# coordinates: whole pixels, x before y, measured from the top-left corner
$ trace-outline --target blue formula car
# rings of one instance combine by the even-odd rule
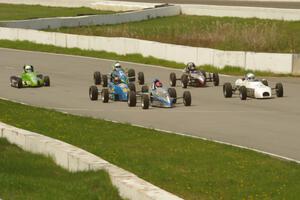
[[[191,105],[191,93],[188,91],[184,91],[182,97],[178,97],[175,88],[166,88],[162,87],[162,83],[157,79],[155,79],[152,83],[150,91],[147,86],[143,87],[141,92],[135,95],[135,97],[141,97],[141,102],[143,110],[144,109],[148,109],[150,105],[153,107],[157,107],[170,108],[174,107],[178,102],[179,99],[183,99],[183,103],[186,107]],[[136,103],[136,99],[132,98],[129,95],[128,101],[128,105],[130,104],[130,100],[133,99]]]
[[[108,74],[102,74],[98,71],[94,72],[93,79],[94,77],[94,84],[97,85],[101,85],[101,83],[103,87],[107,87],[109,82],[113,82],[116,77],[123,83],[125,84],[129,84],[131,82],[135,82],[136,78],[135,70],[134,69],[130,69],[126,72],[121,66],[119,62],[118,62],[113,66],[113,70]],[[144,74],[143,72],[138,72],[138,83],[141,85],[143,85],[145,81]]]
[[[130,95],[131,97],[136,95],[136,92],[134,83],[130,82],[127,84],[123,83],[118,77],[114,77],[114,81],[108,83],[108,87],[102,88],[103,89],[98,89],[98,87],[94,85],[89,88],[89,96],[92,101],[98,100],[99,95],[100,96],[103,103],[107,103],[109,100],[116,101],[123,101],[127,102]],[[137,102],[132,101],[130,106],[135,106]]]

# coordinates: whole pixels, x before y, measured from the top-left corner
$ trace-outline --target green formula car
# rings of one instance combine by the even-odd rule
[[[35,87],[50,86],[50,80],[49,76],[44,76],[41,74],[36,74],[32,65],[26,65],[23,67],[24,71],[20,77],[18,76],[11,76],[10,79],[10,83],[12,87],[20,88],[27,87]]]

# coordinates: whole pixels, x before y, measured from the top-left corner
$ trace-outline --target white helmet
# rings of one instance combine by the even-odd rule
[[[246,79],[249,80],[254,80],[255,79],[255,75],[252,73],[247,73],[246,75]]]
[[[118,62],[116,62],[114,66],[115,69],[120,68],[121,68],[121,64]]]
[[[24,68],[24,70],[27,74],[29,72],[33,72],[33,66],[29,65],[25,65]]]

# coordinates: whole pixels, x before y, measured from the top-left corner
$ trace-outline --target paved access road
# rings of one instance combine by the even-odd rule
[[[297,9],[300,9],[300,2],[294,1],[276,1],[278,0],[273,1],[269,1],[257,0],[259,1],[251,0],[118,0],[116,1],[139,2],[156,3],[160,3],[181,4],[197,4],[210,5],[231,6],[237,6],[258,7],[279,8]]]
[[[55,109],[71,113],[142,125],[144,126],[178,132],[236,144],[300,160],[300,78],[271,78],[268,82],[272,85],[279,81],[283,83],[285,91],[285,97],[266,100],[250,99],[242,102],[239,98],[224,99],[222,92],[222,87],[188,88],[192,94],[192,107],[184,107],[182,103],[173,109],[151,108],[147,110],[142,110],[139,103],[136,108],[129,108],[125,102],[112,102],[105,104],[100,101],[93,102],[88,99],[88,87],[93,84],[92,75],[95,70],[107,73],[111,70],[112,61],[89,58],[20,51],[4,49],[0,49],[0,96],[29,104]],[[10,87],[8,78],[12,75],[20,74],[25,63],[34,65],[36,70],[44,74],[50,75],[52,86],[48,88],[30,88],[18,89]],[[166,86],[168,86],[169,73],[175,70],[128,63],[122,63],[128,68],[135,68],[136,72],[143,71],[148,82],[157,77],[161,79]],[[221,84],[227,81],[233,82],[237,77],[221,77]],[[182,89],[177,87],[178,95],[182,94]],[[175,72],[180,75],[179,71]]]

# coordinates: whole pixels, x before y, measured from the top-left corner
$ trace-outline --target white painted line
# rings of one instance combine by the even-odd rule
[[[217,140],[210,139],[203,137],[192,135],[187,134],[178,132],[170,131],[167,130],[150,127],[142,126],[144,125],[134,124],[129,124],[136,127],[146,128],[147,129],[151,129],[162,132],[162,133],[166,133],[184,136],[207,141],[215,142],[221,144],[227,145],[243,149],[251,150],[256,152],[271,156],[277,158],[285,160],[294,162],[298,164],[300,164],[300,160],[295,159],[283,156],[269,152],[260,150],[258,149],[249,147],[221,141]],[[124,122],[102,118],[101,120],[104,120],[109,122],[125,124]],[[57,110],[60,112],[67,114],[74,115],[71,113],[69,113],[65,111],[64,112]],[[10,99],[0,97],[0,99],[11,101]],[[81,116],[86,117],[86,116],[78,114],[77,115],[77,116]],[[19,102],[12,100],[12,102],[19,103]],[[100,118],[91,117],[91,118],[98,119]],[[24,105],[29,105],[25,103]],[[161,112],[161,111],[162,110],[158,111]]]

